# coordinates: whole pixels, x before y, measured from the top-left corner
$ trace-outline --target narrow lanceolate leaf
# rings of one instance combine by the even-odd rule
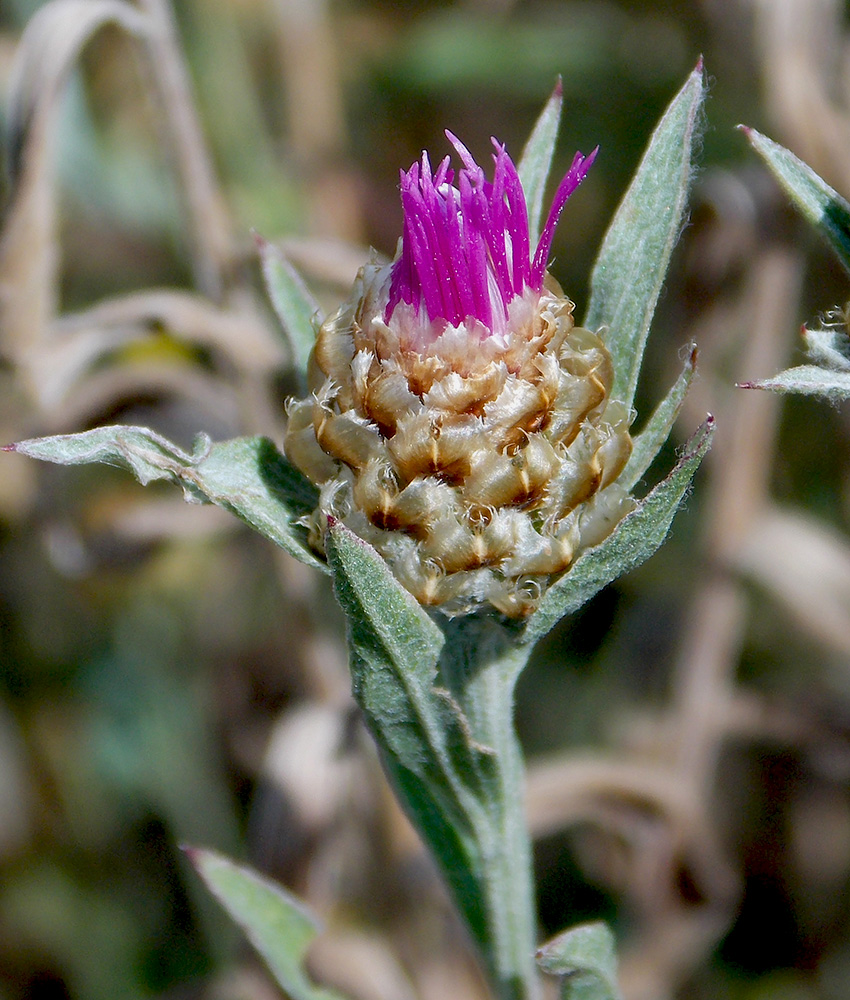
[[[327,533],[326,546],[337,597],[347,619],[349,653],[354,695],[383,754],[383,760],[404,805],[437,860],[471,932],[497,980],[511,942],[500,942],[487,908],[493,906],[486,889],[494,877],[490,869],[497,840],[503,802],[493,798],[499,762],[491,748],[478,743],[457,699],[438,683],[438,666],[445,636],[407,591],[400,586],[376,551],[337,521]]]
[[[615,378],[611,396],[631,406],[634,396],[648,332],[667,270],[672,251],[683,227],[691,169],[691,156],[705,92],[701,60],[683,88],[672,102],[656,129],[645,154],[606,235],[592,274],[590,304],[583,325],[595,331],[607,326],[606,343],[614,361]]]
[[[524,148],[518,167],[518,172],[525,196],[528,210],[530,245],[536,246],[540,233],[540,224],[545,187],[550,173],[560,122],[563,98],[562,91],[562,82],[559,78],[551,96],[540,115]]]
[[[617,978],[617,965],[613,934],[603,922],[594,922],[573,928],[559,935],[540,949],[537,954],[538,965],[546,972],[562,978],[562,1000],[622,1000]]]
[[[355,696],[366,714],[367,720],[379,730],[381,743],[389,749],[395,759],[414,770],[421,770],[428,756],[439,756],[440,749],[439,721],[432,704],[437,662],[443,645],[442,633],[407,591],[398,584],[379,555],[367,544],[336,521],[329,530],[326,546],[338,600],[346,615]]]
[[[637,508],[625,517],[605,541],[581,555],[564,576],[549,588],[536,611],[528,620],[523,634],[524,641],[535,642],[549,631],[562,617],[577,610],[610,582],[647,560],[662,544],[670,528],[674,516],[702,459],[709,449],[714,429],[714,419],[709,417],[687,444],[684,454],[668,477],[652,490],[639,504]]]
[[[308,565],[326,569],[307,545],[305,529],[296,522],[313,510],[317,501],[317,491],[277,450],[273,443],[265,437],[239,438],[214,444],[205,436],[199,437],[191,455],[147,428],[124,426],[108,426],[81,433],[26,440],[5,448],[32,458],[66,465],[100,463],[127,468],[144,485],[159,480],[170,481],[182,488],[187,501],[213,503],[229,510],[260,533]]]
[[[754,149],[763,159],[786,192],[806,219],[816,227],[832,247],[845,267],[850,271],[850,204],[835,191],[806,164],[780,145],[755,130],[743,127],[744,132]]]
[[[302,903],[276,884],[247,866],[241,866],[213,851],[199,848],[187,848],[186,853],[207,886],[231,917],[243,931],[262,957],[281,988],[294,1000],[339,1000],[339,995],[312,983],[305,972],[303,965],[308,947],[319,931],[317,922]]]
[[[850,372],[811,365],[805,365],[786,370],[769,379],[738,384],[740,388],[752,388],[769,390],[780,393],[796,393],[823,396],[836,404],[850,398]]]
[[[617,481],[629,492],[645,474],[667,440],[680,411],[695,372],[697,353],[697,348],[693,344],[681,374],[667,395],[657,407],[639,434],[633,438],[633,446],[629,461]]]
[[[477,744],[457,701],[438,682],[438,664],[446,637],[410,594],[400,585],[377,552],[338,521],[328,531],[326,546],[337,598],[346,616],[354,694],[378,740],[398,763],[442,787],[460,813],[466,808],[462,786],[480,794],[480,782],[488,777],[492,762],[491,748]]]
[[[307,392],[307,369],[309,356],[316,339],[316,324],[322,311],[301,278],[281,251],[274,245],[258,238],[257,243],[266,287],[286,340],[298,380],[299,392]]]

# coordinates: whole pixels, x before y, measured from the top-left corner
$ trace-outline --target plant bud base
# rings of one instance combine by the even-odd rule
[[[369,265],[360,272],[351,300],[321,326],[311,360],[311,398],[291,404],[285,447],[288,457],[320,490],[320,502],[309,521],[311,545],[321,553],[328,514],[340,520],[379,550],[400,582],[424,605],[438,606],[449,615],[468,613],[488,602],[508,617],[520,618],[532,612],[550,581],[567,570],[578,552],[603,540],[635,503],[615,481],[631,453],[630,412],[608,394],[614,377],[609,353],[597,335],[573,324],[572,305],[549,276],[541,293],[528,289],[509,303],[505,337],[494,336],[472,318],[459,328],[442,322],[426,326],[413,306],[401,302],[388,324],[383,317],[391,268]]]

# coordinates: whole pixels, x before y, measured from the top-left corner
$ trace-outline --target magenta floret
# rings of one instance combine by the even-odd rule
[[[502,144],[493,138],[495,167],[492,184],[463,144],[449,131],[445,132],[463,163],[456,187],[448,155],[433,174],[426,154],[406,172],[402,171],[400,184],[404,221],[401,254],[393,266],[384,320],[388,322],[400,301],[413,306],[432,322],[442,320],[456,327],[473,318],[492,331],[504,325],[510,301],[527,289],[541,291],[555,229],[566,201],[587,174],[598,150],[586,157],[577,152],[570,169],[560,183],[532,260],[526,202],[517,170]]]

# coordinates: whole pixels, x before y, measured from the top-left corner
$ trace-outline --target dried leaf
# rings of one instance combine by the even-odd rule
[[[56,309],[58,257],[53,161],[53,142],[63,86],[84,45],[104,25],[113,23],[137,36],[147,31],[147,19],[138,9],[123,0],[53,0],[39,9],[24,31],[11,72],[7,112],[8,162],[11,181],[10,200],[0,246],[0,328],[3,332],[3,349],[19,361],[45,337],[47,326]]]

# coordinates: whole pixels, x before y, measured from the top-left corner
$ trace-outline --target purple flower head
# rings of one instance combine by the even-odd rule
[[[401,253],[393,265],[384,321],[388,323],[400,302],[412,306],[421,319],[458,326],[476,320],[495,336],[504,334],[510,301],[529,290],[541,292],[555,228],[567,199],[583,180],[595,158],[598,147],[587,157],[578,152],[557,190],[538,244],[532,255],[525,197],[516,167],[502,144],[493,138],[495,170],[491,183],[464,145],[449,131],[445,133],[463,162],[456,187],[448,155],[433,174],[427,153],[406,172],[401,172],[401,194],[404,222]]]

